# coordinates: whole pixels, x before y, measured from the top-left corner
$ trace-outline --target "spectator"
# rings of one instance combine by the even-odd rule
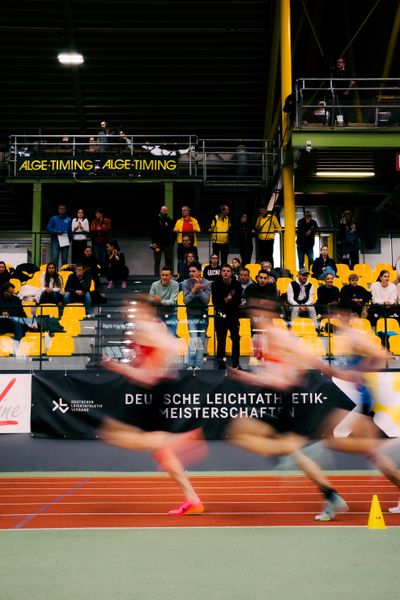
[[[287,300],[289,305],[291,322],[300,315],[307,313],[312,320],[316,329],[318,329],[318,324],[315,309],[313,305],[314,301],[314,290],[312,284],[307,281],[310,274],[307,269],[299,269],[297,278],[289,284],[287,292]]]
[[[22,302],[18,297],[14,295],[15,287],[12,283],[7,282],[2,285],[0,292],[0,334],[7,333],[13,333],[16,342],[20,341],[28,328],[38,330],[33,324],[32,319],[28,319],[23,308]]]
[[[189,334],[190,338],[189,353],[189,363],[188,370],[196,370],[201,369],[203,365],[204,347],[205,339],[208,323],[208,304],[210,299],[211,287],[211,282],[205,279],[201,278],[200,269],[200,265],[196,264],[192,264],[189,269],[189,278],[183,282],[183,288],[184,302],[186,306]]]
[[[272,267],[272,263],[269,261],[262,261],[260,265],[262,270],[266,271],[268,273],[269,277],[273,279],[275,283],[277,283],[276,282],[280,276],[278,271]]]
[[[51,262],[47,264],[45,272],[41,276],[41,287],[38,296],[38,304],[50,303],[58,305],[62,305],[63,297],[62,292],[63,282],[61,277],[58,273],[55,263]]]
[[[229,249],[229,231],[231,227],[231,223],[229,217],[229,207],[225,204],[221,205],[219,214],[214,216],[209,230],[212,234],[211,239],[213,245],[212,250],[213,254],[217,254],[221,259],[221,263],[226,263],[228,259]]]
[[[238,279],[241,268],[241,262],[239,258],[236,257],[232,259],[231,264],[232,272],[236,279]]]
[[[278,300],[278,292],[275,283],[271,282],[269,273],[262,269],[257,273],[256,282],[248,286],[246,290],[246,304],[249,308],[253,305],[262,306],[263,304],[270,305],[270,300]]]
[[[349,104],[351,99],[351,90],[354,86],[355,82],[352,78],[353,76],[350,70],[346,66],[346,61],[344,57],[339,57],[336,63],[336,67],[333,72],[333,79],[341,79],[345,81],[337,81],[334,83],[335,87],[335,96],[334,100],[337,108],[333,112],[333,125],[335,121],[335,114],[338,125],[342,120],[344,126],[348,126],[351,115],[350,110],[352,109],[342,107]]]
[[[254,354],[259,360],[262,356],[262,349],[263,343],[262,336],[265,331],[264,326],[265,321],[263,308],[270,308],[272,301],[277,301],[278,297],[278,292],[275,283],[271,281],[271,275],[266,271],[261,268],[256,278],[256,282],[249,286],[246,290],[245,296],[246,302],[246,307],[251,308],[251,320],[253,343]]]
[[[245,266],[251,262],[252,255],[253,251],[253,233],[248,221],[248,217],[245,212],[241,217],[237,229],[237,245],[239,249],[242,265]]]
[[[5,262],[4,261],[0,261],[0,287],[5,283],[9,282],[11,277],[11,274],[7,268],[7,266]]]
[[[117,241],[113,240],[106,244],[107,255],[104,265],[104,274],[108,281],[107,289],[110,289],[114,287],[119,283],[121,283],[121,288],[126,290],[127,284],[127,279],[129,274],[129,270],[125,263],[125,258],[124,254],[120,249]]]
[[[400,283],[400,256],[399,256],[396,262],[394,269],[396,270],[397,274],[397,279]]]
[[[330,273],[326,273],[324,277],[324,285],[320,286],[317,290],[317,297],[316,310],[317,314],[322,316],[334,314],[333,313],[334,308],[338,306],[340,293],[338,288],[334,284],[334,275]]]
[[[177,329],[177,313],[178,303],[179,285],[176,281],[172,279],[172,271],[170,267],[166,266],[161,269],[160,280],[155,282],[151,285],[149,300],[155,305],[158,317],[164,322],[173,335],[176,335]]]
[[[337,269],[336,264],[334,260],[328,256],[328,249],[326,245],[321,247],[320,255],[314,262],[312,266],[312,274],[314,278],[321,280],[325,278],[325,275],[329,273],[336,277],[336,273]]]
[[[250,276],[250,272],[248,268],[244,267],[242,267],[240,271],[238,280],[242,288],[241,301],[240,305],[242,307],[246,306],[247,303],[246,298],[246,292],[249,287],[250,286],[254,283]]]
[[[219,277],[221,271],[221,267],[219,263],[219,258],[217,254],[213,254],[210,258],[210,263],[203,270],[203,277],[209,281],[213,281]]]
[[[273,255],[275,231],[281,232],[282,230],[277,218],[272,212],[268,211],[266,207],[260,207],[259,211],[260,213],[255,226],[257,237],[258,261],[268,260],[273,265]]]
[[[89,319],[91,316],[91,309],[92,305],[90,292],[91,282],[91,278],[89,274],[85,272],[83,265],[78,263],[75,268],[75,272],[69,275],[65,288],[63,302],[65,306],[71,303],[83,303],[85,307],[86,315]]]
[[[196,259],[195,253],[193,252],[188,252],[185,256],[185,258],[178,275],[178,281],[181,282],[189,278],[189,269],[192,264],[198,264],[201,271],[201,265]]]
[[[197,220],[190,215],[190,208],[187,206],[183,206],[181,210],[182,214],[182,218],[178,219],[175,224],[174,231],[177,235],[177,245],[178,267],[178,273],[179,271],[179,261],[183,261],[184,256],[185,252],[182,252],[183,239],[182,239],[184,234],[187,234],[190,238],[191,244],[195,246],[197,251],[197,236],[196,234],[200,232],[200,227]]]
[[[184,263],[185,257],[188,252],[192,252],[195,256],[198,262],[198,252],[197,247],[193,244],[191,236],[184,234],[182,237],[182,244],[178,245],[177,254],[178,258],[178,262],[177,267],[179,273]]]
[[[111,230],[111,220],[108,218],[104,218],[103,209],[98,208],[95,212],[95,218],[90,225],[90,230],[92,238],[92,245],[94,253],[98,263],[102,266],[105,261],[107,252],[106,245],[109,238],[109,233]]]
[[[119,152],[133,154],[134,148],[133,140],[127,136],[127,135],[123,129],[119,129]]]
[[[153,224],[151,236],[151,249],[153,250],[154,258],[154,274],[158,276],[160,273],[161,256],[164,255],[165,265],[173,270],[173,221],[168,215],[168,208],[165,206],[161,206],[159,213]]]
[[[397,303],[397,290],[395,284],[390,282],[390,273],[386,270],[381,270],[376,282],[372,284],[370,289],[372,296],[372,304],[368,311],[368,318],[370,321],[372,326],[375,326],[379,317],[390,317],[396,315],[398,310]]]
[[[106,152],[112,150],[112,145],[115,141],[115,131],[113,131],[107,121],[103,120],[100,124],[101,128],[97,136],[97,141],[101,152]]]
[[[240,284],[233,276],[231,266],[227,264],[221,266],[221,277],[212,283],[212,298],[215,310],[215,327],[217,339],[217,356],[219,369],[226,369],[226,338],[229,329],[232,343],[232,369],[242,370],[239,361],[240,356],[239,317],[239,307],[241,302],[242,292],[242,288]]]
[[[51,217],[47,226],[47,231],[51,233],[51,260],[55,263],[58,269],[59,263],[59,257],[61,253],[61,264],[63,265],[68,263],[68,256],[71,239],[71,218],[66,215],[67,210],[65,204],[58,204],[58,214]]]
[[[363,287],[358,285],[359,277],[357,274],[349,274],[349,284],[344,285],[340,291],[340,307],[349,309],[360,317],[367,317],[366,304],[372,299],[372,294]]]
[[[84,267],[87,274],[89,274],[94,283],[95,289],[98,290],[100,286],[100,267],[95,256],[94,255],[92,247],[88,246],[84,249],[83,256],[81,263]]]
[[[310,270],[314,260],[314,253],[315,235],[319,230],[317,222],[313,219],[310,211],[305,211],[303,218],[299,219],[297,226],[297,240],[296,240],[299,268],[305,268],[304,259],[306,255],[308,259],[308,267]]]
[[[90,153],[95,153],[99,152],[100,148],[94,136],[90,136],[89,138],[88,149],[87,151]]]
[[[85,218],[84,212],[82,209],[78,209],[76,217],[72,219],[72,224],[71,228],[72,232],[72,254],[71,259],[74,264],[82,261],[83,253],[89,239],[89,223],[87,218]]]
[[[353,269],[355,264],[359,264],[359,238],[356,226],[351,211],[347,210],[341,216],[339,227],[339,243],[341,259],[344,264],[348,264],[351,270]]]

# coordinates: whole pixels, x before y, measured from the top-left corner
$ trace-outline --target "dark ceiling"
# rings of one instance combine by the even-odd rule
[[[267,102],[279,107],[277,95],[267,86],[274,25],[273,15],[279,0],[3,0],[0,4],[1,112],[0,137],[14,133],[93,133],[98,131],[100,121],[107,118],[115,127],[122,125],[129,134],[195,134],[200,137],[229,138],[263,138]],[[292,0],[293,77],[325,75],[328,62],[346,49],[349,63],[357,76],[381,76],[388,52],[388,46],[399,0],[365,0],[358,2],[343,0]],[[58,52],[75,48],[85,56],[85,65],[72,69],[61,66],[57,60]],[[388,74],[399,75],[399,45],[397,40]]]

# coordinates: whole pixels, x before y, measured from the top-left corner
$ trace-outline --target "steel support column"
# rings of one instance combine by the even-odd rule
[[[42,184],[40,180],[33,183],[33,194],[32,217],[32,252],[31,261],[39,267],[41,263],[41,226],[42,204]]]

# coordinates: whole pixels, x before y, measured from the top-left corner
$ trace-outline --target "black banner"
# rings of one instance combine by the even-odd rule
[[[97,430],[103,418],[108,415],[146,430],[165,430],[179,432],[202,426],[208,439],[226,438],[226,426],[231,419],[246,417],[260,418],[283,430],[289,429],[303,435],[314,437],[324,417],[334,406],[351,410],[355,405],[332,381],[317,373],[311,373],[303,388],[284,395],[264,388],[253,388],[238,383],[220,372],[204,371],[195,376],[185,371],[178,380],[166,381],[151,391],[139,388],[111,372],[52,372],[34,372],[32,379],[32,434],[45,437],[57,437],[90,439],[97,437]]]
[[[39,156],[34,158],[18,157],[16,167],[16,176],[38,176],[69,174],[74,174],[78,176],[87,175],[93,176],[98,175],[115,175],[139,177],[152,177],[174,176],[178,174],[178,162],[176,158],[153,156],[149,154],[142,154],[137,156],[119,157],[107,155],[94,157],[90,156]]]

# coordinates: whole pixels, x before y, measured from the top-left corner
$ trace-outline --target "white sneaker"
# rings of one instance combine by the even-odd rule
[[[193,370],[193,367],[192,366],[188,366],[186,370]]]
[[[331,500],[327,501],[323,512],[315,516],[315,521],[327,522],[333,520],[335,516],[338,512],[345,512],[349,510],[349,508],[347,504],[342,497],[335,493]]]
[[[394,514],[399,514],[400,512],[400,501],[399,504],[396,506],[388,509],[388,512]]]
[[[192,369],[196,371],[197,370],[201,370],[201,367],[197,366],[196,366]]]

